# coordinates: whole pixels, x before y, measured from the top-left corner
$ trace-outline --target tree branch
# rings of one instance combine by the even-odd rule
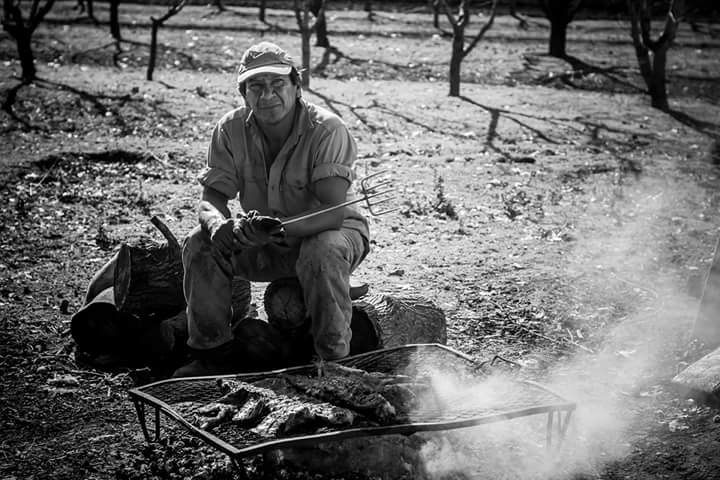
[[[299,0],[294,0],[294,11],[296,19],[298,26],[302,33],[302,31],[304,27],[301,15],[300,14],[300,9]]]
[[[185,5],[187,0],[180,0],[171,6],[165,15],[164,15],[158,19],[154,17],[150,17],[152,22],[161,25],[170,18],[178,13],[182,10]]]
[[[646,47],[653,51],[657,50],[657,43],[651,39],[651,19],[650,10],[647,3],[647,0],[641,0],[640,9],[640,23],[642,39]]]
[[[499,0],[492,0],[490,16],[488,20],[483,26],[479,32],[468,46],[464,49],[463,53],[463,57],[469,54],[475,47],[490,28],[493,24],[496,13],[497,5]]]
[[[447,0],[439,0],[447,17],[453,28],[457,27],[459,25],[459,21],[458,20],[454,15],[452,11],[446,1]]]

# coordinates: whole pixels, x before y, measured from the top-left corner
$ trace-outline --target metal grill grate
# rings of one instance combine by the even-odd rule
[[[316,367],[308,365],[272,372],[165,380],[130,390],[130,394],[136,406],[143,431],[150,441],[145,418],[145,406],[155,408],[155,435],[159,437],[159,417],[161,412],[173,419],[191,432],[235,459],[277,448],[316,444],[327,441],[364,436],[399,433],[408,434],[423,431],[435,431],[466,427],[543,413],[548,414],[548,443],[553,423],[553,414],[557,412],[557,429],[560,437],[564,436],[570,414],[576,405],[536,383],[518,381],[489,384],[488,389],[480,393],[469,386],[460,393],[441,389],[436,392],[441,401],[413,412],[409,422],[380,426],[327,430],[313,434],[268,438],[230,423],[221,424],[211,433],[200,429],[192,424],[188,402],[205,404],[216,400],[223,395],[217,383],[218,378],[235,379],[250,382],[286,374],[314,374]],[[343,359],[337,363],[371,372],[418,377],[446,378],[465,386],[482,385],[485,378],[471,358],[442,345],[422,344],[390,348]]]

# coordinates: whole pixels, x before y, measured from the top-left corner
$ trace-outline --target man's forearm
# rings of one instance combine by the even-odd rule
[[[285,226],[285,232],[287,236],[294,237],[304,237],[328,230],[336,230],[341,228],[343,221],[345,217],[344,213],[344,209],[339,209],[328,212]],[[323,210],[324,206],[315,210]]]
[[[230,211],[227,205],[228,199],[218,192],[210,188],[205,188],[202,195],[199,207],[199,222],[202,228],[208,233],[212,232],[213,227],[231,217]]]

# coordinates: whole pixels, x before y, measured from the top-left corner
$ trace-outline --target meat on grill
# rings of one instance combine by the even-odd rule
[[[383,424],[387,424],[406,419],[412,411],[418,407],[421,395],[431,390],[430,384],[421,379],[416,380],[404,375],[389,375],[378,372],[371,372],[326,361],[323,365],[323,377],[310,377],[299,375],[284,375],[288,382],[307,395],[354,410],[366,416],[369,420]]]
[[[323,377],[286,373],[266,378],[250,383],[238,380],[223,378],[217,380],[222,396],[212,403],[193,409],[197,425],[206,430],[211,430],[223,423],[231,424],[265,437],[274,437],[305,433],[313,433],[323,429],[348,427],[358,423],[365,425],[390,424],[406,420],[425,394],[431,391],[430,385],[403,375],[389,375],[346,367],[333,363],[325,363]]]
[[[198,425],[203,429],[211,430],[221,423],[230,422],[235,423],[244,428],[250,428],[253,432],[265,437],[273,437],[298,433],[314,432],[323,427],[351,426],[356,416],[351,411],[308,397],[300,395],[293,389],[289,387],[283,379],[273,378],[252,384],[235,380],[219,379],[218,383],[225,396],[195,412],[202,418]]]
[[[334,375],[330,376],[326,375],[319,378],[315,378],[298,375],[287,375],[283,377],[293,386],[305,394],[333,404],[352,409],[381,423],[389,423],[396,418],[396,410],[381,393],[366,384],[358,382],[354,378]]]

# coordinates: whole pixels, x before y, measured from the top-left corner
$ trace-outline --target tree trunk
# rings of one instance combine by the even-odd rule
[[[35,80],[37,76],[37,72],[34,60],[34,54],[32,48],[32,31],[26,28],[14,29],[13,35],[16,40],[18,53],[21,65],[22,71],[21,75],[24,82],[31,82]]]
[[[148,81],[152,81],[154,72],[157,54],[157,36],[160,22],[153,18],[151,20],[152,24],[151,29],[151,39],[147,71],[146,78]]]
[[[452,50],[449,69],[449,81],[450,87],[449,96],[456,97],[460,95],[460,80],[461,66],[464,54],[463,50],[464,46],[464,29],[454,29],[453,33]]]
[[[651,39],[651,16],[647,4],[633,0],[627,0],[630,17],[631,34],[641,75],[647,86],[651,99],[651,105],[655,108],[665,111],[669,111],[669,106],[666,81],[666,73],[667,53],[676,35],[680,20],[681,14],[676,13],[676,9],[682,12],[682,2],[671,2],[666,17],[665,29],[656,42]]]
[[[266,0],[260,0],[259,9],[259,21],[264,22],[266,21]]]
[[[434,28],[438,29],[440,28],[439,21],[440,5],[439,0],[432,0],[430,1],[433,14],[433,24]]]
[[[316,21],[316,41],[315,45],[320,47],[329,48],[330,44],[327,31],[327,26],[325,12],[323,8],[319,14]]]
[[[301,83],[303,88],[309,88],[310,84],[310,63],[311,53],[310,40],[311,32],[309,22],[309,12],[307,2],[303,1],[303,5],[301,15],[301,23],[300,27],[301,33],[301,61],[303,70],[301,74]]]
[[[649,92],[651,96],[651,105],[663,111],[668,111],[669,107],[666,80],[667,47],[670,45],[662,45],[654,52],[653,59],[653,63],[651,81],[649,88]]]
[[[90,20],[96,25],[100,23],[97,19],[94,14],[94,0],[86,0],[85,2],[87,10],[87,15]]]
[[[118,42],[122,40],[120,31],[119,18],[119,6],[120,0],[110,0],[110,22],[110,29],[112,37]]]
[[[566,58],[566,44],[568,23],[563,20],[550,18],[551,26],[551,31],[549,45],[549,54],[555,57],[562,58]]]
[[[157,37],[159,28],[164,24],[164,22],[181,11],[185,4],[186,0],[179,0],[169,8],[166,14],[159,18],[152,16],[150,17],[151,23],[151,42],[149,56],[148,67],[146,77],[148,81],[152,81],[157,55]],[[177,242],[164,225],[158,225],[155,221],[159,222],[158,218],[153,218],[153,223],[165,234],[167,233],[169,243],[173,243],[177,244]]]

